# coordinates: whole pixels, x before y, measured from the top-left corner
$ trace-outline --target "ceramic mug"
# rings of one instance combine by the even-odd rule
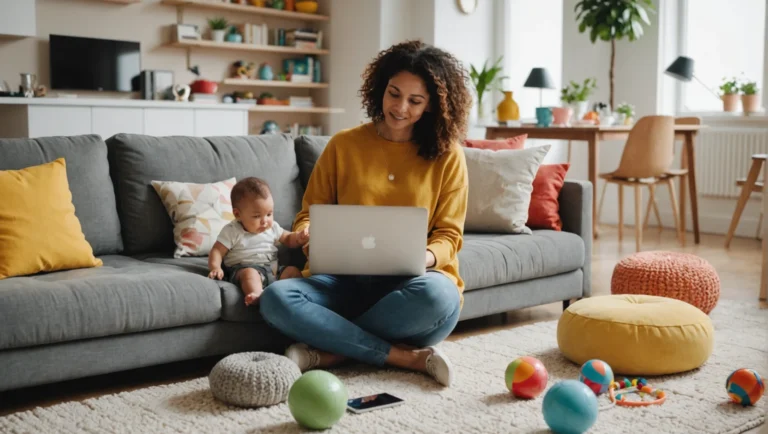
[[[541,126],[546,127],[550,126],[553,120],[553,112],[552,108],[548,107],[537,107],[536,110],[537,126]]]
[[[556,125],[568,125],[573,111],[570,107],[556,107],[552,108],[553,118],[552,124]]]

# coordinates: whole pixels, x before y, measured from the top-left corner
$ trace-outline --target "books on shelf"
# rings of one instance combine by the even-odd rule
[[[291,96],[289,99],[289,106],[296,107],[314,107],[314,105],[312,97],[295,96]]]
[[[296,29],[289,29],[285,31],[285,44],[288,46],[292,46],[298,48],[312,49],[315,48],[322,48],[323,32],[309,28],[298,28]]]
[[[219,97],[215,94],[192,93],[189,99],[191,102],[215,104],[219,103]]]
[[[244,23],[236,26],[236,28],[242,37],[243,43],[257,45],[269,45],[269,30],[267,24],[262,24]]]
[[[322,31],[318,31],[313,29],[296,29],[274,28],[270,29],[267,24],[243,23],[236,25],[236,30],[242,37],[242,42],[246,44],[261,45],[285,46],[305,49],[322,49]]]

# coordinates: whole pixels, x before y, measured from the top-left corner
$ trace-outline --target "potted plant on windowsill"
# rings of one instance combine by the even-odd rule
[[[723,82],[719,87],[722,93],[721,98],[723,102],[723,110],[726,112],[733,112],[737,110],[737,106],[739,99],[739,86],[736,78],[727,79],[724,77]]]
[[[759,99],[757,83],[753,81],[747,81],[741,85],[740,89],[742,93],[741,98],[743,110],[746,113],[757,112],[759,108]]]
[[[572,80],[570,81],[568,86],[562,88],[561,93],[561,101],[567,105],[573,108],[574,115],[577,120],[582,119],[587,112],[589,107],[589,98],[596,87],[596,78],[587,78],[580,84]]]
[[[208,19],[208,23],[211,30],[212,40],[216,42],[224,42],[226,31],[229,25],[226,19],[222,17]]]

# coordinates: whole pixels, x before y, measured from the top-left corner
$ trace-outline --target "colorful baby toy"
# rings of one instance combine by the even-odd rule
[[[598,412],[598,403],[596,395],[583,383],[572,379],[558,382],[548,390],[543,399],[542,410],[545,421],[552,431],[559,433],[586,433],[597,420]]]
[[[646,378],[639,378],[631,380],[625,378],[617,382],[612,381],[609,387],[609,394],[611,402],[619,406],[632,407],[656,405],[662,404],[666,399],[666,395],[661,389],[653,389],[647,382]],[[638,393],[641,397],[641,401],[631,401],[626,399],[626,395],[630,393]],[[644,400],[645,396],[651,396],[654,400]]]
[[[610,366],[601,360],[596,359],[592,359],[583,364],[580,371],[579,380],[586,385],[597,395],[599,395],[607,391],[614,378],[613,372]]]
[[[518,398],[529,399],[535,398],[546,388],[548,377],[547,371],[542,362],[535,358],[527,356],[523,356],[512,361],[508,366],[505,373],[505,378],[506,386],[514,396]]]
[[[726,381],[726,389],[729,396],[733,402],[746,406],[751,406],[758,402],[765,392],[765,385],[763,380],[759,373],[752,369],[747,368],[743,368],[734,371],[728,377]]]

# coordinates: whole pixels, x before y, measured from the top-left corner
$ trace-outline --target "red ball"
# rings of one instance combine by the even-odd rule
[[[526,399],[531,399],[536,397],[543,392],[546,387],[548,378],[548,374],[546,369],[542,362],[535,358],[527,356],[516,359],[508,365],[505,374],[505,378],[506,386],[515,397]]]

